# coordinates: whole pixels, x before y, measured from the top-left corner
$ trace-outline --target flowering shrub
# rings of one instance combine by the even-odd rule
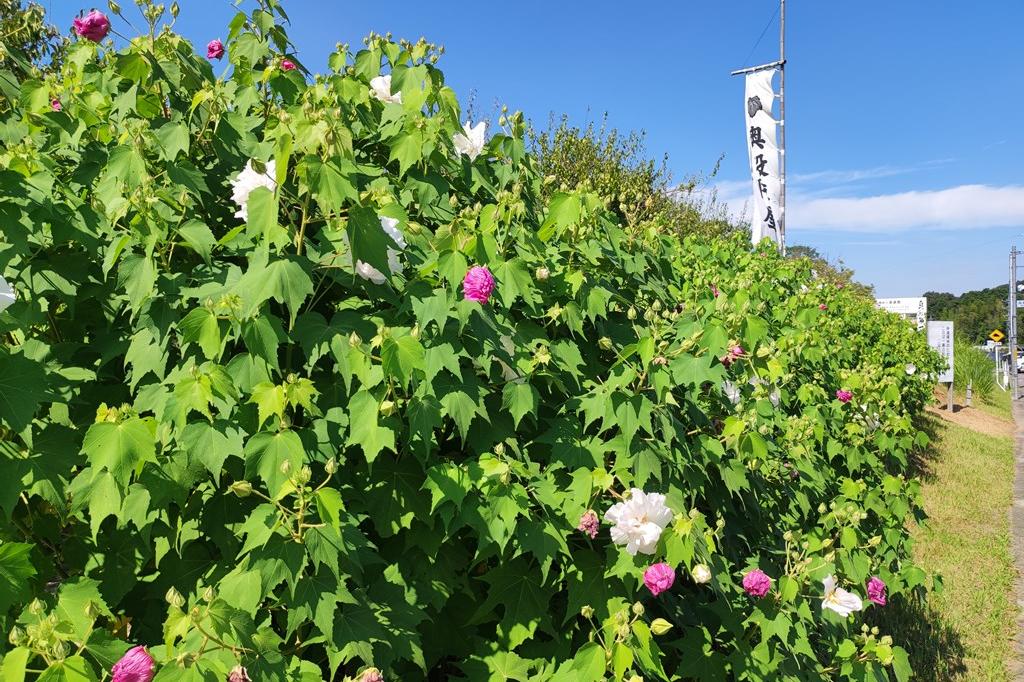
[[[9,635],[2,664],[7,679],[45,668],[44,679],[93,680],[105,673],[163,680],[665,679],[908,679],[907,654],[888,638],[863,633],[852,599],[868,593],[864,611],[921,587],[926,576],[910,562],[906,521],[919,513],[916,482],[905,477],[910,452],[927,441],[912,422],[928,400],[938,360],[906,324],[845,291],[816,285],[807,265],[733,241],[709,243],[623,228],[598,195],[562,191],[544,202],[518,114],[480,147],[439,70],[432,45],[370,38],[364,50],[331,54],[326,74],[313,77],[288,49],[281,7],[271,0],[251,15],[239,14],[223,35],[228,76],[170,30],[154,31],[113,52],[83,35],[55,77],[22,82],[18,106],[0,120],[1,274],[13,293],[0,315],[0,459],[0,623]]]

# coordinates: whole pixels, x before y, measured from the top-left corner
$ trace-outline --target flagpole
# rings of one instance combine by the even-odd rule
[[[780,181],[780,214],[779,219],[781,250],[782,255],[785,256],[786,250],[786,155],[785,129],[785,0],[780,0],[780,53],[779,62],[780,82],[779,99]]]

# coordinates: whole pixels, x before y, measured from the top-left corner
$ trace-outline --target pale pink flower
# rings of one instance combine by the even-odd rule
[[[886,591],[886,584],[878,576],[874,576],[867,582],[867,595],[869,600],[873,603],[880,606],[885,606],[887,602]]]
[[[759,569],[753,569],[744,576],[742,582],[744,589],[748,595],[759,598],[764,597],[771,590],[772,580],[769,576]]]
[[[853,396],[852,392],[844,389],[840,389],[836,391],[835,395],[838,400],[844,404],[850,402]]]
[[[821,303],[820,305],[819,303],[819,310],[824,311],[828,309],[828,307],[825,303]]]
[[[136,646],[126,652],[122,658],[114,664],[111,670],[112,676],[112,682],[151,682],[155,672],[155,662],[144,646]]]
[[[252,682],[246,670],[247,669],[240,665],[236,665],[230,672],[228,678],[228,682]]]
[[[670,565],[664,562],[660,562],[651,565],[645,571],[643,577],[644,583],[654,596],[658,596],[661,593],[671,588],[674,582],[675,576],[675,571]]]
[[[854,612],[863,610],[863,604],[859,596],[842,588],[838,587],[836,578],[830,575],[823,579],[824,596],[822,602],[822,608],[831,610],[845,618]]]
[[[364,671],[360,677],[359,682],[383,682],[384,679],[382,674],[379,669],[373,667]]]
[[[741,345],[736,344],[730,347],[726,355],[720,359],[723,364],[728,367],[736,360],[744,356],[745,352]]]
[[[463,282],[464,294],[464,299],[475,301],[482,304],[487,303],[493,291],[495,284],[494,278],[486,266],[474,266],[466,274]]]
[[[594,510],[588,509],[581,517],[577,529],[586,534],[592,539],[596,538],[598,533],[600,524],[598,516]]]
[[[283,71],[290,71],[296,69],[295,63],[288,59],[284,59],[281,63],[281,67]]]
[[[108,19],[103,13],[93,9],[83,17],[75,18],[73,21],[74,30],[77,35],[93,42],[100,42],[109,32],[111,27]]]
[[[226,51],[221,40],[217,39],[212,39],[207,46],[207,59],[221,59]]]

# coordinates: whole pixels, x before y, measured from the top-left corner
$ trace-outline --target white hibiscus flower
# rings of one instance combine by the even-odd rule
[[[371,96],[385,103],[402,104],[402,99],[401,91],[392,94],[391,87],[392,79],[390,74],[388,75],[378,76],[370,80],[370,86]]]
[[[16,298],[15,292],[12,286],[0,275],[0,313],[15,302]]]
[[[645,493],[641,490],[633,488],[627,501],[616,503],[605,514],[604,519],[613,524],[610,535],[616,545],[625,545],[628,553],[633,556],[638,552],[645,554],[653,554],[663,530],[673,520],[673,511],[665,505],[665,496],[657,493]]]
[[[862,600],[855,594],[841,588],[837,587],[835,576],[828,576],[823,580],[824,592],[824,597],[822,601],[822,608],[832,610],[841,616],[846,617],[854,612],[862,610],[863,606]]]
[[[257,172],[252,166],[252,160],[250,160],[232,183],[232,199],[239,207],[234,216],[243,220],[248,220],[247,205],[249,196],[254,190],[260,187],[265,187],[274,193],[276,187],[276,167],[274,159],[265,163],[266,169],[264,173]]]
[[[463,127],[463,133],[458,133],[453,136],[453,141],[456,151],[469,157],[471,161],[475,160],[482,151],[485,144],[485,135],[486,123],[482,121],[471,127],[470,122],[467,120]]]
[[[379,216],[381,229],[390,236],[395,243],[403,250],[407,245],[404,236],[398,227],[398,219],[383,216]],[[371,265],[361,260],[357,260],[354,267],[356,274],[363,278],[375,284],[383,284],[386,280],[386,276],[380,271]],[[388,268],[392,274],[401,274],[404,270],[404,265],[400,259],[401,251],[393,248],[387,247]],[[347,235],[345,239],[347,244]]]

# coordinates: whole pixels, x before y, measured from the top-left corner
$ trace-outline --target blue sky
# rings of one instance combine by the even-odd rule
[[[787,127],[789,186],[788,242],[808,244],[849,265],[882,296],[915,296],[927,290],[960,291],[1004,283],[1010,244],[1024,245],[1024,164],[1018,151],[1024,105],[1024,56],[1018,31],[1024,22],[1024,1],[1008,0],[980,2],[863,0],[855,3],[789,0],[787,15]],[[580,124],[607,112],[612,126],[646,131],[648,152],[657,158],[666,153],[676,178],[708,170],[724,155],[716,183],[721,197],[740,212],[749,193],[742,115],[742,79],[729,77],[730,70],[776,59],[778,26],[773,22],[755,50],[755,43],[777,7],[775,0],[632,2],[524,0],[511,4],[455,2],[340,2],[285,0],[299,57],[310,70],[324,70],[327,55],[337,41],[357,45],[369,30],[415,39],[422,35],[447,48],[440,66],[462,99],[474,94],[477,110],[487,114],[503,103],[543,125],[550,114],[566,113]],[[198,46],[223,33],[235,10],[227,0],[181,0],[178,28]],[[89,6],[73,0],[41,0],[56,24]]]

